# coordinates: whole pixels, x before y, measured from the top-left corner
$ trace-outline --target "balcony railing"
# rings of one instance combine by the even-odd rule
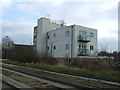
[[[90,36],[85,34],[83,35],[78,35],[78,42],[87,42],[85,43],[90,42]]]
[[[90,51],[87,49],[80,49],[79,47],[78,52],[78,56],[86,56],[90,54]]]

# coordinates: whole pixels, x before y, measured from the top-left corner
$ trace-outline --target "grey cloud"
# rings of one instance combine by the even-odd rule
[[[36,15],[39,19],[42,16],[47,16],[45,15],[50,14],[50,18],[56,20],[60,20],[64,19],[67,24],[78,24],[86,26],[90,26],[95,25],[95,24],[100,22],[101,21],[117,22],[117,7],[115,7],[108,9],[103,10],[105,9],[101,5],[106,3],[93,3],[75,2],[69,2],[63,3],[60,5],[55,5],[51,3],[42,2],[42,3],[35,2],[33,3],[18,3],[17,7],[19,11],[20,11],[27,14],[27,15],[29,14],[34,16]],[[25,23],[23,21],[23,25],[22,23],[15,23],[15,22],[12,24],[7,24],[7,23],[3,25],[3,33],[6,35],[10,33],[11,37],[15,39],[13,40],[18,43],[28,43],[32,42],[32,36],[33,28],[35,24],[31,22],[28,22],[31,24]],[[99,43],[105,43],[105,41],[109,41],[108,44],[110,48],[111,49],[116,50],[117,46],[116,47],[117,43],[118,42],[111,38],[100,38],[99,41]],[[110,27],[109,32],[112,33],[117,33],[117,29],[116,31],[114,28],[113,26],[112,29]],[[112,40],[113,43],[109,42]],[[108,4],[105,5],[109,5],[109,2]],[[99,31],[99,28],[95,28],[98,29]],[[95,27],[90,27],[93,28]]]
[[[100,40],[99,38],[99,42],[98,45],[99,49],[104,48],[105,48],[109,51],[118,51],[118,41],[113,38],[101,38]]]
[[[37,3],[29,3],[31,4],[26,3],[17,5],[19,6],[17,7],[25,13],[27,13],[35,15],[38,14],[36,15],[46,16],[46,14],[50,14],[51,16],[51,18],[58,19],[56,18],[65,19],[68,21],[68,19],[72,19],[72,20],[76,19],[81,21],[78,22],[86,23],[88,23],[86,22],[91,23],[91,21],[94,23],[99,22],[97,21],[104,19],[102,20],[106,19],[111,20],[109,19],[114,20],[118,19],[117,18],[117,7],[114,7],[107,10],[104,10],[104,8],[102,8],[102,4],[106,4],[104,3],[92,3],[76,2],[67,2],[57,6],[58,5],[50,4],[52,3],[39,2],[41,3],[35,2]],[[106,5],[106,6],[110,4],[109,3],[107,4]]]
[[[2,29],[2,33],[3,37],[6,36],[10,36],[15,42],[16,43],[32,43],[32,37],[33,31],[34,23],[30,22],[23,22],[19,23],[10,21],[3,21]]]

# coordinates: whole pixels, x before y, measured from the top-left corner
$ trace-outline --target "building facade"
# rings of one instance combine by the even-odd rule
[[[33,44],[34,42],[34,47],[37,53],[42,54],[52,55],[53,57],[62,58],[66,57],[69,58],[77,58],[81,56],[87,56],[92,55],[90,56],[97,55],[97,30],[95,29],[90,28],[78,25],[73,25],[67,26],[63,24],[65,23],[59,23],[51,22],[51,20],[46,18],[40,18],[39,20],[38,18],[38,22],[36,27],[34,27],[34,39]]]

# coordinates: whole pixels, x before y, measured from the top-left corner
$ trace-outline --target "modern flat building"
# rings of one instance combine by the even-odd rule
[[[79,25],[73,25],[67,26],[63,23],[65,22],[57,23],[53,22],[49,19],[45,18],[41,17],[43,18],[38,19],[37,25],[38,26],[34,27],[34,39],[33,44],[34,42],[34,48],[38,54],[52,55],[53,57],[60,58],[77,58],[81,56],[90,56],[97,55],[97,30],[95,29],[90,28]]]

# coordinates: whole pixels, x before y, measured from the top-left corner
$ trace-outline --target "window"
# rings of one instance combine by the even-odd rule
[[[51,38],[50,37],[48,31],[47,34],[47,39]]]
[[[34,36],[37,36],[37,32],[38,31],[34,30]]]
[[[86,53],[87,51],[86,52],[87,48],[86,50],[86,45],[79,45],[79,53]]]
[[[93,50],[93,46],[90,46],[90,50]]]
[[[86,31],[79,31],[80,36],[81,35],[85,35],[86,33]]]
[[[35,40],[33,44],[36,45],[36,41]]]
[[[90,37],[93,38],[94,37],[94,33],[90,32]]]
[[[54,46],[53,48],[55,51],[56,47],[56,46]]]
[[[47,48],[49,51],[49,46]]]
[[[69,31],[66,31],[66,35],[68,38],[69,34]]]
[[[34,41],[37,41],[37,39],[38,38],[34,37]]]
[[[53,36],[56,37],[56,36],[55,32]]]
[[[65,47],[66,50],[70,49],[69,48],[69,44],[66,44]]]
[[[49,39],[50,38],[48,34],[47,38]]]

